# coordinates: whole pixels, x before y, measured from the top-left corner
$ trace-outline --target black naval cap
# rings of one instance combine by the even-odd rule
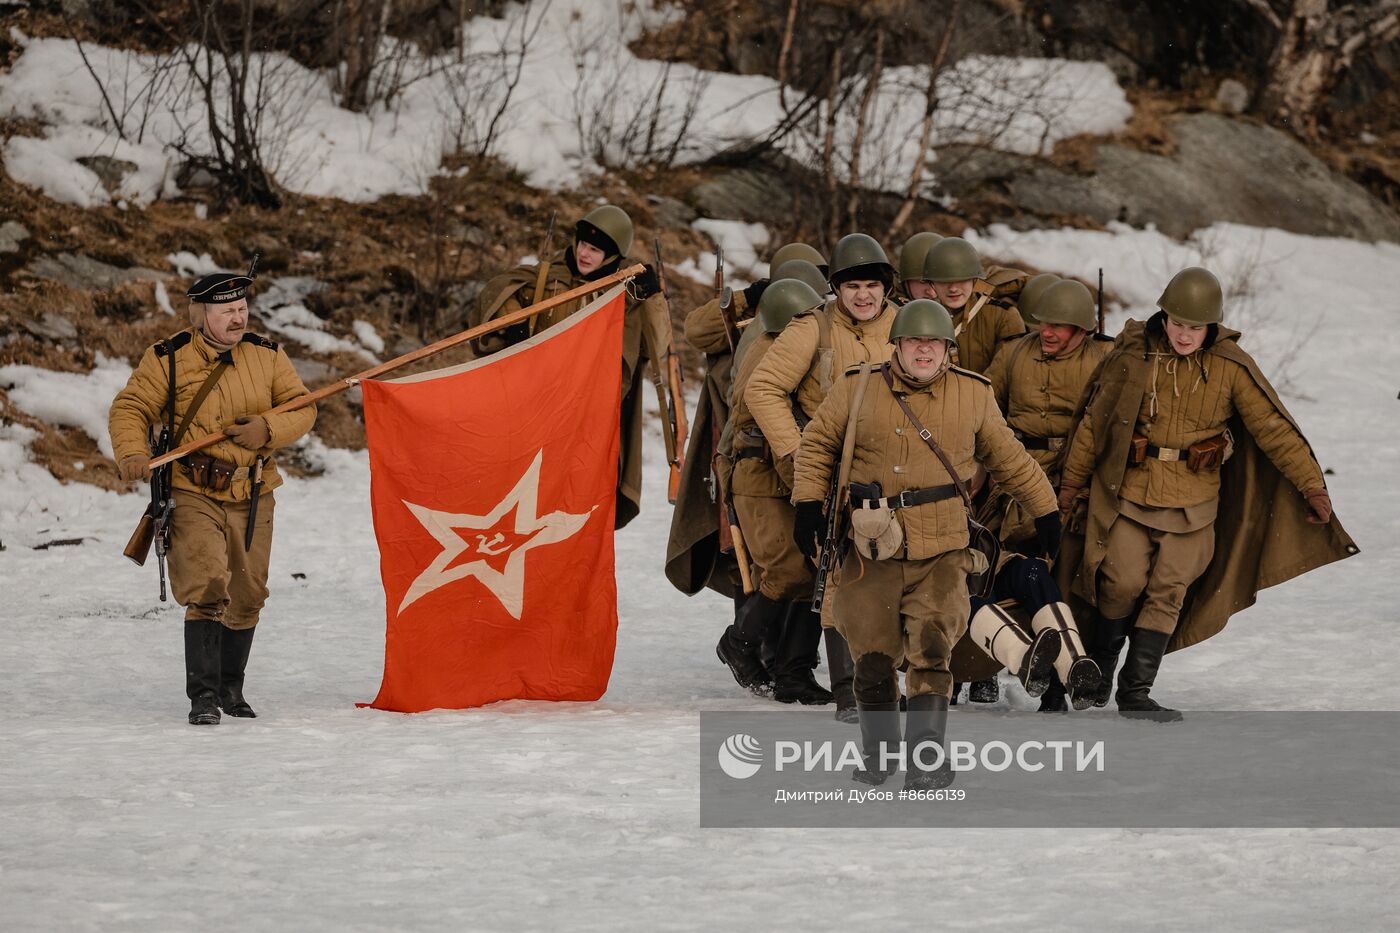
[[[245,297],[248,287],[253,283],[253,278],[243,274],[226,272],[215,272],[203,276],[192,285],[187,293],[187,297],[193,301],[208,304],[230,303]]]

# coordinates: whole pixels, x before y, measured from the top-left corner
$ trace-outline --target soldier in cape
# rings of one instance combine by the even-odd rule
[[[188,722],[197,725],[218,724],[221,711],[239,719],[257,715],[242,694],[252,641],[266,597],[275,505],[273,493],[282,483],[273,455],[310,431],[316,416],[314,405],[274,415],[269,410],[308,393],[286,353],[274,341],[247,331],[249,276],[220,272],[201,277],[188,291],[190,328],[148,348],[109,411],[109,429],[120,475],[127,482],[150,477],[152,431],[167,425],[172,450],[186,439],[222,432],[227,439],[176,461],[171,478],[174,506],[170,520],[169,570],[175,600],[185,607],[184,638]]]
[[[768,349],[749,381],[743,397],[771,452],[775,471],[785,484],[792,487],[794,461],[806,425],[846,365],[883,360],[887,354],[888,334],[896,309],[888,297],[896,274],[881,246],[870,236],[860,233],[843,236],[832,251],[828,278],[835,296],[821,307],[793,319]],[[831,626],[823,606],[822,623],[837,718],[850,722],[856,715],[850,654],[840,633]],[[736,642],[734,647],[747,653],[755,650],[751,645]]]
[[[556,255],[542,257],[539,263],[523,264],[490,279],[481,292],[469,322],[473,327],[611,274],[623,266],[633,244],[634,230],[631,218],[618,206],[604,205],[589,211],[575,226],[573,243]],[[650,361],[654,378],[664,378],[670,356],[669,311],[654,268],[649,267],[627,285],[622,361],[621,446],[615,526],[621,529],[640,512],[643,422],[643,366]],[[581,310],[596,296],[587,296],[556,306],[543,314],[473,341],[473,351],[479,356],[493,354],[523,341]]]
[[[884,750],[900,744],[897,669],[907,663],[907,718],[903,729],[907,790],[944,786],[952,774],[918,749],[943,743],[952,688],[951,654],[969,626],[969,577],[983,577],[992,570],[986,553],[970,546],[970,497],[963,481],[980,465],[1044,525],[1046,538],[1058,538],[1059,520],[1052,486],[1003,420],[986,378],[950,365],[955,331],[949,313],[936,302],[920,299],[901,308],[888,335],[895,348],[886,362],[857,364],[845,370],[805,431],[796,464],[794,537],[801,551],[813,557],[821,546],[846,548],[846,540],[823,542],[829,516],[823,514],[823,502],[834,479],[837,493],[831,507],[839,511],[849,502],[850,547],[834,576],[829,616],[848,641],[853,658],[864,764],[855,779],[872,784],[884,783],[895,768]],[[1033,665],[1042,673],[1061,646],[1053,629],[1040,639]]]
[[[1334,515],[1323,472],[1301,430],[1251,356],[1240,347],[1240,332],[1225,327],[1222,288],[1214,274],[1195,266],[1174,275],[1157,302],[1160,310],[1145,322],[1129,321],[1097,371],[1072,427],[1059,494],[1061,510],[1083,514],[1084,551],[1075,580],[1076,589],[1097,608],[1089,648],[1105,679],[1094,705],[1106,705],[1119,655],[1126,640],[1129,649],[1117,681],[1116,700],[1120,714],[1137,718],[1180,719],[1150,696],[1165,653],[1201,642],[1220,631],[1231,614],[1254,603],[1257,592],[1358,551]]]

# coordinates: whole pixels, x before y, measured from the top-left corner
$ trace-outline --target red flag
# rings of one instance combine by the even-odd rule
[[[371,497],[388,613],[384,675],[374,708],[407,712],[477,706],[504,699],[596,700],[607,688],[614,655],[617,615],[613,536],[618,460],[624,299],[618,286],[554,327],[500,354],[457,367],[397,380],[362,384],[371,469]]]

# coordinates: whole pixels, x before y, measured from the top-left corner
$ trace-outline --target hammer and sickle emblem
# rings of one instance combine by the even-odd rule
[[[504,535],[498,532],[488,540],[484,535],[479,534],[475,535],[477,542],[477,551],[482,554],[488,556],[496,556],[506,552],[509,548],[500,546],[504,541]]]

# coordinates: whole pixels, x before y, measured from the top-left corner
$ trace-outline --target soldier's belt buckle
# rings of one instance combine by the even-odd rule
[[[895,498],[896,508],[903,509],[912,507],[914,505],[910,496],[911,490],[903,490]]]
[[[1181,460],[1181,451],[1178,449],[1160,449],[1158,455],[1158,459],[1167,462],[1175,462]]]
[[[1066,438],[1062,437],[1053,437],[1047,439],[1047,448],[1052,451],[1057,451],[1063,448],[1065,443]]]

